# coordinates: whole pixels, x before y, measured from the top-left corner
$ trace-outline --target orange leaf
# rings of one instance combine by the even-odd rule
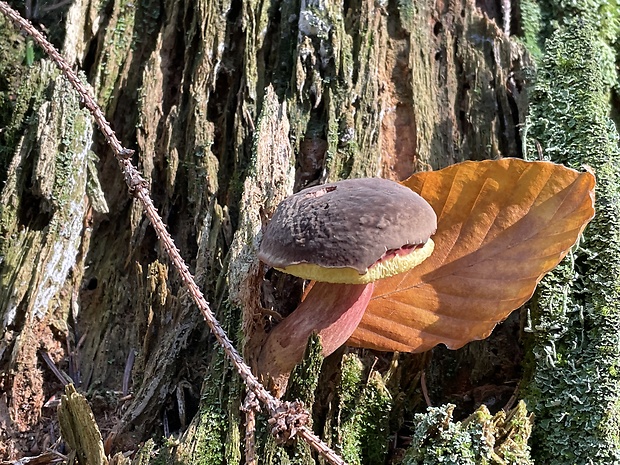
[[[347,344],[388,351],[423,352],[442,342],[454,350],[473,340],[486,338],[497,324],[530,298],[542,276],[556,266],[567,253],[594,214],[594,176],[588,172],[582,173],[548,162],[528,162],[517,159],[503,159],[498,161],[466,162],[437,171],[415,174],[403,183],[426,199],[438,215],[438,228],[434,237],[435,251],[424,263],[406,273],[376,282],[373,297],[360,324]]]

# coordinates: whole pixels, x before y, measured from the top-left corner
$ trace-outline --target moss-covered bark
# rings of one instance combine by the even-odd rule
[[[65,16],[64,53],[72,64],[82,67],[114,129],[126,146],[136,149],[135,161],[150,182],[154,201],[218,316],[250,361],[263,330],[272,324],[270,308],[288,314],[299,300],[300,284],[263,270],[254,255],[260,229],[277,202],[287,193],[327,179],[361,176],[406,177],[416,170],[441,167],[463,159],[521,155],[517,126],[524,121],[523,65],[528,61],[523,48],[503,34],[497,24],[471,0],[405,2],[223,1],[79,1],[73,2]],[[40,326],[55,349],[53,361],[73,376],[78,389],[87,393],[106,443],[115,451],[135,450],[147,438],[155,440],[135,460],[141,463],[237,463],[242,459],[242,386],[212,339],[162,251],[138,204],[127,193],[116,164],[97,134],[92,146],[100,161],[86,153],[84,167],[96,165],[105,203],[95,181],[84,189],[96,211],[84,209],[78,236],[78,260],[53,274],[61,282],[41,303],[45,316]],[[407,445],[412,415],[423,408],[419,369],[427,363],[426,358],[358,352],[341,351],[323,363],[314,400],[315,429],[352,463],[380,463],[397,457]],[[55,174],[36,177],[34,190],[28,180],[35,169],[18,171],[22,138],[39,147],[33,108],[62,99],[62,115],[82,115],[73,96],[53,97],[40,90],[23,90],[15,104],[4,98],[1,115],[10,114],[4,156],[7,184],[3,186],[2,224],[0,275],[7,296],[45,279],[36,258],[13,262],[22,253],[35,254],[34,238],[53,230],[54,221],[44,215],[16,214],[34,192],[54,193],[52,179],[86,179],[86,174],[68,175],[66,158],[59,157]],[[33,352],[26,367],[34,373],[32,397],[24,400],[18,383],[20,368],[12,355],[31,326],[28,311],[38,300],[24,293],[23,304],[8,312],[9,298],[0,299],[3,325],[0,335],[0,365],[7,406],[30,418],[25,428],[41,441],[45,434],[42,401],[61,388]],[[7,457],[34,453],[26,441],[20,443],[14,415],[6,433],[21,449],[3,452]],[[431,391],[439,392],[441,369],[430,369]],[[87,125],[75,116],[61,121],[69,130]],[[278,448],[274,456],[262,457],[263,463],[279,463],[286,451]],[[59,198],[53,195],[54,214],[68,214]],[[487,349],[481,343],[468,357],[475,358]],[[35,60],[32,76],[47,66]],[[50,247],[61,243],[58,236],[48,235]],[[51,89],[49,80],[41,81],[40,89]],[[42,346],[38,332],[31,347]],[[15,61],[15,52],[0,58]],[[446,399],[440,392],[433,401]]]
[[[620,153],[616,128],[609,118],[609,71],[601,62],[605,47],[592,22],[586,18],[566,22],[545,44],[545,54],[532,97],[531,110],[527,126],[528,149],[531,157],[543,156],[576,168],[590,166],[597,175],[596,216],[585,232],[582,241],[558,269],[542,281],[531,309],[528,368],[525,398],[536,417],[533,441],[536,460],[545,464],[617,463],[620,459],[620,377],[618,370],[620,355],[620,314],[619,299],[620,280]]]
[[[91,121],[86,112],[80,109],[79,99],[49,61],[45,60],[33,67],[19,87],[14,110],[15,121],[8,128],[15,142],[13,155],[8,165],[7,176],[0,197],[0,313],[2,317],[0,325],[0,359],[8,369],[3,369],[0,384],[10,402],[5,404],[13,421],[11,429],[3,429],[3,435],[11,431],[27,431],[40,421],[40,410],[50,394],[39,369],[40,354],[45,353],[56,360],[62,356],[64,349],[55,335],[68,333],[68,322],[72,316],[71,298],[80,275],[78,270],[84,258],[84,222],[89,213],[89,203],[87,195],[87,169],[93,130]]]

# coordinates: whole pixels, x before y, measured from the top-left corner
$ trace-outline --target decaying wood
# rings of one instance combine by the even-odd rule
[[[102,132],[108,145],[113,151],[130,193],[139,200],[161,243],[194,302],[198,307],[213,335],[249,391],[253,393],[270,415],[269,423],[273,434],[277,437],[279,442],[286,442],[297,436],[308,442],[325,460],[334,465],[345,465],[340,457],[306,427],[310,414],[299,401],[283,402],[275,397],[263,386],[237,351],[213,313],[202,292],[201,292],[155,207],[148,191],[148,184],[129,160],[135,151],[123,147],[87,88],[83,85],[67,63],[43,35],[4,2],[0,2],[0,9],[2,13],[36,40],[36,41],[54,61],[79,95],[80,100],[90,113]],[[66,434],[72,435],[70,442],[76,449],[80,457],[82,448],[86,451],[80,459],[87,462],[93,461],[88,450],[90,446],[82,445],[78,430],[79,424],[72,430],[68,425],[72,423],[71,419],[64,416],[66,411],[61,404],[59,420],[65,427]],[[125,372],[123,380],[123,395],[126,395],[126,376]],[[111,436],[113,440],[121,428],[115,428]],[[74,387],[65,389],[70,394]],[[46,353],[46,362],[50,358]]]
[[[68,384],[65,389],[65,393],[62,397],[61,403],[58,409],[58,417],[62,435],[72,452],[77,458],[79,463],[97,465],[109,465],[105,455],[103,443],[101,435],[92,411],[85,397],[77,392],[72,384]]]
[[[66,30],[63,49],[71,64],[82,66],[100,104],[126,146],[136,150],[135,161],[149,183],[154,202],[224,328],[241,344],[241,330],[256,316],[230,297],[234,274],[247,256],[239,252],[257,232],[259,222],[247,223],[249,234],[241,233],[250,188],[245,186],[255,159],[261,167],[268,140],[253,137],[261,127],[260,113],[276,101],[282,112],[275,127],[290,143],[292,162],[297,172],[282,171],[276,197],[325,179],[373,175],[402,179],[416,170],[443,166],[458,160],[519,154],[516,123],[523,121],[522,96],[506,85],[511,72],[520,83],[524,52],[470,1],[416,2],[415,9],[402,2],[359,1],[352,4],[305,2],[166,1],[162,2],[73,1],[61,26]],[[5,454],[29,454],[28,443],[19,439],[19,430],[46,430],[44,400],[61,386],[43,382],[48,375],[32,347],[44,347],[61,369],[67,346],[79,348],[81,389],[101,390],[103,402],[94,410],[104,436],[119,430],[115,450],[135,450],[142,440],[161,437],[166,416],[171,432],[184,435],[166,453],[178,460],[237,463],[242,455],[239,406],[243,391],[171,268],[138,202],[127,196],[115,161],[99,136],[94,135],[98,178],[108,209],[91,210],[86,190],[74,193],[83,206],[75,215],[74,260],[56,274],[62,280],[41,301],[40,318],[33,318],[38,283],[45,282],[44,268],[29,265],[45,262],[47,249],[67,238],[52,227],[67,214],[42,180],[63,179],[61,149],[51,143],[46,164],[37,162],[37,120],[20,123],[19,140],[6,164],[1,219],[3,260],[0,264],[0,368],[11,420],[5,434],[24,447]],[[387,424],[402,424],[405,398],[409,410],[416,407],[415,369],[422,361],[403,357],[387,377],[389,362],[370,354],[348,355],[345,369],[351,376],[343,377],[336,358],[323,365],[327,381],[340,378],[335,392],[319,394],[316,408],[326,423],[325,436],[335,444],[360,444],[376,438],[378,457],[386,457]],[[77,101],[69,113],[65,93],[48,98],[50,63],[36,61],[16,98],[25,103],[34,95],[31,114],[40,114],[47,106],[64,115],[81,115]],[[122,392],[127,356],[137,350],[130,386],[133,397],[120,403],[114,392]],[[189,427],[182,431],[176,391],[183,388]],[[375,463],[361,446],[348,452],[351,462]],[[288,283],[273,291],[276,296],[292,294]],[[83,166],[74,159],[80,150],[71,150],[72,167]],[[257,303],[257,294],[250,293],[245,301]],[[49,174],[36,175],[43,165]],[[40,212],[26,205],[41,205]]]

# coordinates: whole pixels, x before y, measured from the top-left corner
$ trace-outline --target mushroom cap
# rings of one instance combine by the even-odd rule
[[[258,255],[259,259],[268,265],[303,278],[329,282],[362,283],[393,275],[418,264],[431,253],[434,245],[430,237],[436,230],[436,216],[431,206],[421,197],[410,189],[393,181],[379,178],[365,178],[340,181],[306,189],[285,199],[278,207],[264,233]],[[378,273],[368,273],[370,267],[379,269]],[[389,259],[378,262],[390,252]]]

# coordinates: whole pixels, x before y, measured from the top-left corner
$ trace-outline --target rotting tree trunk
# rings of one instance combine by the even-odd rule
[[[126,146],[136,149],[135,161],[150,183],[152,196],[173,237],[224,326],[252,360],[252,341],[245,341],[263,317],[258,308],[270,302],[287,313],[299,297],[299,283],[284,280],[265,293],[254,251],[258,230],[283,195],[324,180],[368,176],[403,179],[417,170],[443,167],[456,161],[522,155],[518,127],[525,117],[524,98],[519,94],[528,60],[522,48],[500,31],[497,11],[481,11],[472,0],[404,2],[243,2],[239,0],[138,2],[78,0],[48,24],[69,62],[83,69],[115,131]],[[115,161],[68,88],[46,60],[35,60],[31,68],[19,66],[29,46],[3,21],[1,66],[7,70],[2,109],[4,146],[0,157],[0,178],[3,182],[0,218],[0,426],[0,455],[5,458],[37,454],[50,439],[56,412],[43,404],[63,388],[43,360],[45,352],[86,393],[111,452],[135,450],[142,441],[152,437],[167,463],[239,463],[243,455],[240,405],[244,388],[223,357],[168,262],[137,202],[128,195]],[[397,458],[407,444],[400,439],[413,412],[424,410],[419,380],[428,357],[340,351],[326,360],[314,406],[316,431],[353,463],[383,463]],[[480,365],[467,380],[450,391],[441,371],[445,356],[428,368],[433,403],[464,394],[475,400],[460,403],[465,414],[491,394],[475,395],[474,384],[494,376],[491,395],[518,371],[516,325],[505,325],[494,339],[465,349],[457,360],[489,360],[495,348],[511,362],[497,375],[498,362]],[[286,463],[289,452],[260,439],[261,463]],[[181,435],[178,442],[162,445],[158,438],[170,434]],[[306,463],[314,463],[309,454],[298,452]],[[259,438],[265,423],[259,415]],[[46,15],[32,20],[46,23]]]

